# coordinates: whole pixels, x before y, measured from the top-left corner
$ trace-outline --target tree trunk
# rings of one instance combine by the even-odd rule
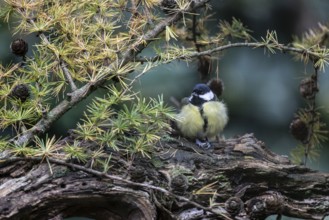
[[[193,144],[183,139],[179,140],[162,141],[155,149],[151,159],[146,157],[135,157],[129,162],[114,152],[110,162],[110,169],[106,174],[87,167],[76,165],[71,161],[61,162],[55,159],[49,159],[49,164],[41,158],[25,158],[11,157],[6,159],[3,152],[0,158],[5,158],[0,161],[0,219],[61,219],[74,216],[81,216],[98,219],[263,219],[269,215],[276,214],[309,219],[323,219],[329,211],[329,174],[311,170],[305,167],[291,164],[287,157],[275,154],[266,148],[264,143],[248,134],[240,137],[224,140],[207,150],[200,149]]]

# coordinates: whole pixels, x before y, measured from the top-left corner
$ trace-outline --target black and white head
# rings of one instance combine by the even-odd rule
[[[206,102],[210,101],[215,100],[215,96],[214,94],[206,84],[197,84],[193,89],[192,93],[189,99],[189,102],[194,105],[199,106]]]

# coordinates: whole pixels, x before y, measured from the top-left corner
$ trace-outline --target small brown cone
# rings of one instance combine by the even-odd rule
[[[10,46],[12,53],[18,56],[25,56],[28,50],[28,43],[22,39],[17,39],[13,41]]]
[[[303,79],[300,83],[299,90],[300,88],[300,93],[302,96],[303,97],[308,100],[312,99],[319,90],[318,89],[317,82],[311,77],[312,78],[307,78]]]
[[[25,84],[18,84],[20,85],[16,85],[12,90],[10,95],[15,98],[18,99],[19,99],[23,102],[25,102],[30,95],[30,92],[28,86]]]
[[[291,122],[290,127],[290,131],[291,133],[295,138],[303,143],[307,141],[308,139],[309,133],[309,129],[307,124],[299,118],[297,117]]]

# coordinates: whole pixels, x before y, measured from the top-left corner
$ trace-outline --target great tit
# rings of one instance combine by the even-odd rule
[[[182,107],[181,111],[177,116],[177,126],[181,132],[183,136],[194,139],[196,139],[196,144],[201,147],[206,149],[210,147],[209,139],[216,137],[223,129],[228,122],[228,118],[227,109],[224,103],[217,100],[217,98],[214,94],[206,84],[197,84],[193,89],[191,96],[188,99],[188,103]]]

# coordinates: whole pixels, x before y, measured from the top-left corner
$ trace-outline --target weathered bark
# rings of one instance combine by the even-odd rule
[[[305,167],[293,165],[286,157],[275,154],[267,149],[264,144],[251,135],[246,135],[222,141],[209,150],[199,149],[193,144],[183,139],[178,141],[163,142],[157,147],[152,159],[139,157],[134,159],[132,163],[128,163],[117,155],[113,154],[109,176],[98,172],[89,172],[87,168],[81,169],[77,166],[68,166],[51,161],[53,174],[50,174],[47,163],[39,163],[37,158],[18,158],[4,159],[0,161],[0,219],[61,219],[71,216],[84,216],[96,219],[198,219],[204,218],[213,219],[262,219],[272,214],[279,214],[301,218],[322,219],[329,210],[329,174],[311,170]],[[212,205],[208,204],[211,199]]]

